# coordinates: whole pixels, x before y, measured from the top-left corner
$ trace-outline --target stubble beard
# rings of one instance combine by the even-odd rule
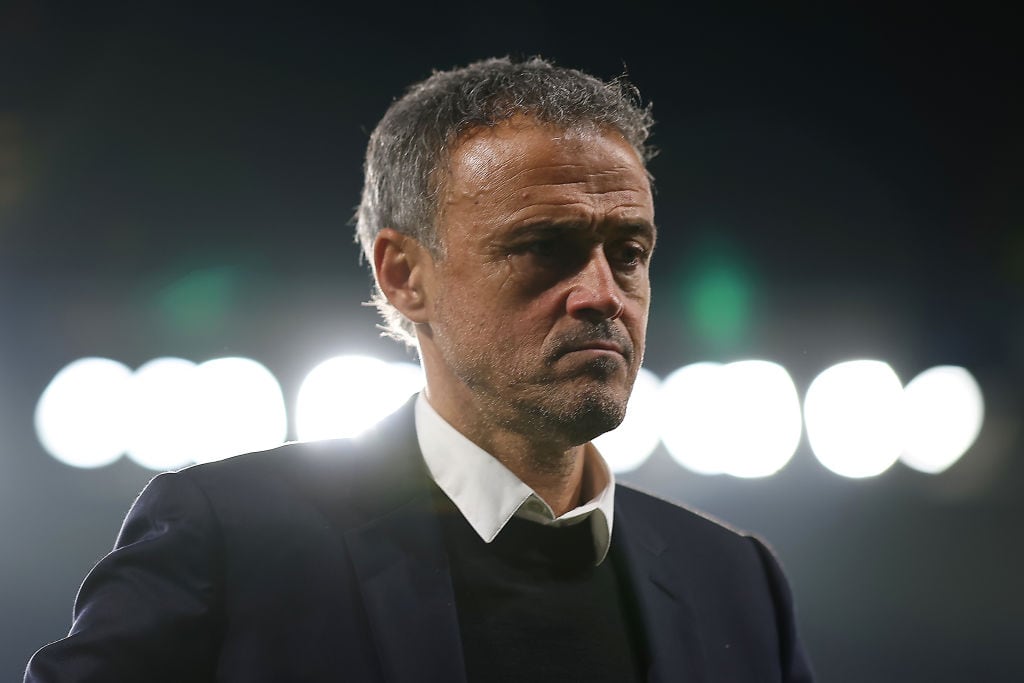
[[[466,328],[464,320],[451,318],[446,302],[439,299],[435,306],[438,333],[433,339],[448,370],[471,394],[474,407],[483,421],[472,428],[483,430],[482,434],[467,434],[470,438],[483,437],[478,442],[486,442],[489,430],[502,430],[520,435],[531,446],[529,458],[536,469],[556,473],[570,465],[565,456],[567,451],[617,427],[623,421],[642,352],[624,332],[613,330],[609,321],[593,325],[577,334],[579,338],[614,338],[627,350],[624,358],[598,357],[568,371],[557,367],[562,351],[558,349],[537,349],[535,357],[528,357],[511,345],[500,350],[496,344],[483,344],[473,337],[494,339],[500,336],[489,330]]]
[[[527,404],[525,408],[526,421],[536,434],[544,435],[549,441],[560,444],[564,448],[568,448],[586,443],[601,435],[618,427],[625,416],[625,400],[611,395],[608,389],[593,391],[588,391],[568,401],[557,395],[552,396],[552,400]]]
[[[503,359],[445,353],[449,366],[457,377],[474,395],[478,404],[494,427],[522,435],[526,441],[538,445],[533,450],[541,459],[533,464],[539,469],[554,472],[565,467],[564,454],[568,449],[588,442],[602,434],[616,428],[625,417],[626,405],[636,373],[626,369],[630,375],[624,386],[620,386],[623,363],[610,358],[593,360],[570,376],[562,376],[544,365],[540,372],[520,367],[499,370],[497,363]]]

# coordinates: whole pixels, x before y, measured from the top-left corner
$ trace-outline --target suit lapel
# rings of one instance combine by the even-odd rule
[[[424,495],[388,515],[344,535],[359,583],[372,634],[377,646],[385,676],[389,683],[418,683],[424,681],[465,682],[465,670],[451,578],[438,523],[430,509],[430,495]]]
[[[339,495],[338,477],[325,477],[325,491],[347,547],[385,679],[389,683],[419,683],[423,681],[465,682],[465,671],[451,576],[439,523],[433,508],[433,487],[422,461],[414,428],[413,399],[370,433],[352,443],[352,451],[340,457],[347,459],[344,495]],[[363,519],[356,526],[343,520]]]
[[[645,633],[649,666],[648,679],[651,683],[662,683],[670,681],[686,681],[690,683],[708,683],[700,632],[691,601],[687,598],[686,587],[679,579],[679,568],[665,561],[664,555],[668,548],[662,536],[645,520],[632,518],[628,508],[624,511],[620,503],[622,496],[617,495],[614,536],[619,555],[624,561],[638,606]]]
[[[352,563],[387,683],[419,683],[426,681],[465,683],[466,677],[453,586],[429,479],[416,441],[411,401],[364,440],[355,459],[359,474],[347,467],[345,480],[361,485],[339,497],[337,477],[321,476],[310,488],[320,489],[327,508],[337,513]],[[616,495],[613,550],[622,561],[638,606],[646,638],[650,683],[684,680],[688,683],[709,683],[697,621],[680,568],[663,557],[669,549],[663,537],[643,514],[631,515],[631,506],[622,504],[630,492],[624,490]],[[341,522],[354,512],[366,522],[354,528]]]

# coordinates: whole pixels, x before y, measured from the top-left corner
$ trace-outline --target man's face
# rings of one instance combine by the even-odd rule
[[[503,428],[568,447],[583,443],[620,423],[643,353],[650,294],[649,261],[655,239],[653,203],[647,174],[634,149],[616,132],[608,130],[566,130],[537,124],[532,118],[519,117],[490,128],[478,129],[460,139],[451,156],[449,171],[442,188],[438,227],[444,253],[433,267],[430,324],[421,334],[431,401],[465,430]]]

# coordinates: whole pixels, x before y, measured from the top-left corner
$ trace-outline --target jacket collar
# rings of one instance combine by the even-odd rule
[[[466,683],[466,676],[452,581],[435,503],[435,487],[424,465],[415,433],[413,399],[367,434],[351,442],[337,457],[345,459],[343,493],[334,488],[333,496],[338,528],[348,549],[384,674],[388,683],[417,683],[426,680]],[[623,500],[638,494],[623,487],[615,500],[615,525],[612,548],[636,599],[646,638],[650,683],[660,683],[675,680],[709,683],[696,615],[674,562],[666,562],[669,546],[653,521],[642,515],[631,515],[632,508]],[[339,483],[335,477],[323,477],[323,495]],[[362,521],[353,527],[352,518]]]
[[[308,460],[304,466],[290,470],[305,495],[313,497],[347,550],[373,642],[376,647],[384,681],[391,683],[416,683],[431,680],[465,683],[465,672],[451,577],[438,518],[432,509],[435,490],[419,454],[414,425],[412,400],[360,437],[313,443],[299,453]]]
[[[657,528],[657,521],[631,514],[630,508],[623,509],[624,495],[616,498],[616,524],[612,548],[619,562],[619,572],[625,570],[627,582],[632,588],[643,626],[648,664],[648,682],[655,683],[683,680],[693,683],[709,683],[697,619],[686,585],[681,580],[676,562],[668,561],[669,546]],[[619,487],[623,493],[627,493],[626,487]]]
[[[416,441],[413,411],[413,399],[369,432],[351,442],[352,448],[336,456],[347,459],[345,490],[348,500],[335,506],[339,514],[338,525],[350,557],[385,680],[391,683],[415,683],[431,680],[465,683],[465,669],[451,577],[438,518],[433,508],[435,499],[434,487],[423,464]],[[353,526],[353,518],[362,522]]]
[[[557,517],[547,503],[500,461],[474,443],[440,416],[421,392],[415,403],[415,425],[419,448],[432,478],[485,543],[491,543],[514,515],[543,524],[561,526],[578,523],[590,524],[594,544],[596,565],[604,560],[609,550],[613,520],[615,479],[610,469],[592,443],[584,448],[583,489],[592,498],[585,503]]]

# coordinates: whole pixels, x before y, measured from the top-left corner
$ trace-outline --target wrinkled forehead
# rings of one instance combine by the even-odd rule
[[[458,133],[444,148],[432,175],[431,184],[433,196],[441,196],[452,180],[453,175],[462,175],[468,171],[468,176],[483,182],[488,175],[495,175],[499,168],[512,160],[507,155],[499,154],[499,147],[491,144],[495,139],[507,148],[525,145],[526,139],[521,133],[532,134],[530,142],[536,144],[539,139],[553,148],[558,147],[574,152],[585,153],[598,137],[609,136],[621,139],[633,152],[630,161],[639,165],[647,175],[647,171],[640,155],[616,128],[589,121],[581,121],[564,124],[548,123],[528,114],[518,114],[493,124],[472,126]]]
[[[540,124],[532,120],[513,120],[499,125],[480,129],[463,138],[452,152],[444,185],[438,193],[437,233],[443,248],[453,222],[463,225],[461,238],[473,234],[489,239],[523,223],[543,222],[595,226],[606,221],[648,225],[653,233],[653,204],[648,176],[639,155],[618,131],[593,126],[569,128]]]
[[[623,169],[643,175],[649,188],[649,177],[639,154],[616,129],[586,122],[566,127],[542,122],[532,117],[520,115],[491,126],[478,126],[467,131],[450,146],[437,180],[436,195],[441,201],[454,190],[460,194],[478,192],[482,194],[495,190],[499,184],[526,180],[525,176],[541,173],[549,180],[559,181],[557,167],[563,166],[564,182],[570,183],[579,167],[588,166],[610,172]]]
[[[464,137],[455,151],[457,156],[461,155],[464,161],[470,158],[468,151],[479,157],[481,150],[500,153],[491,157],[504,157],[506,162],[516,160],[500,154],[512,147],[529,148],[534,153],[546,149],[553,153],[557,152],[584,153],[604,132],[597,129],[564,128],[547,125],[540,125],[519,121],[512,121],[486,130],[476,130],[470,135]],[[492,161],[484,154],[480,161]]]

